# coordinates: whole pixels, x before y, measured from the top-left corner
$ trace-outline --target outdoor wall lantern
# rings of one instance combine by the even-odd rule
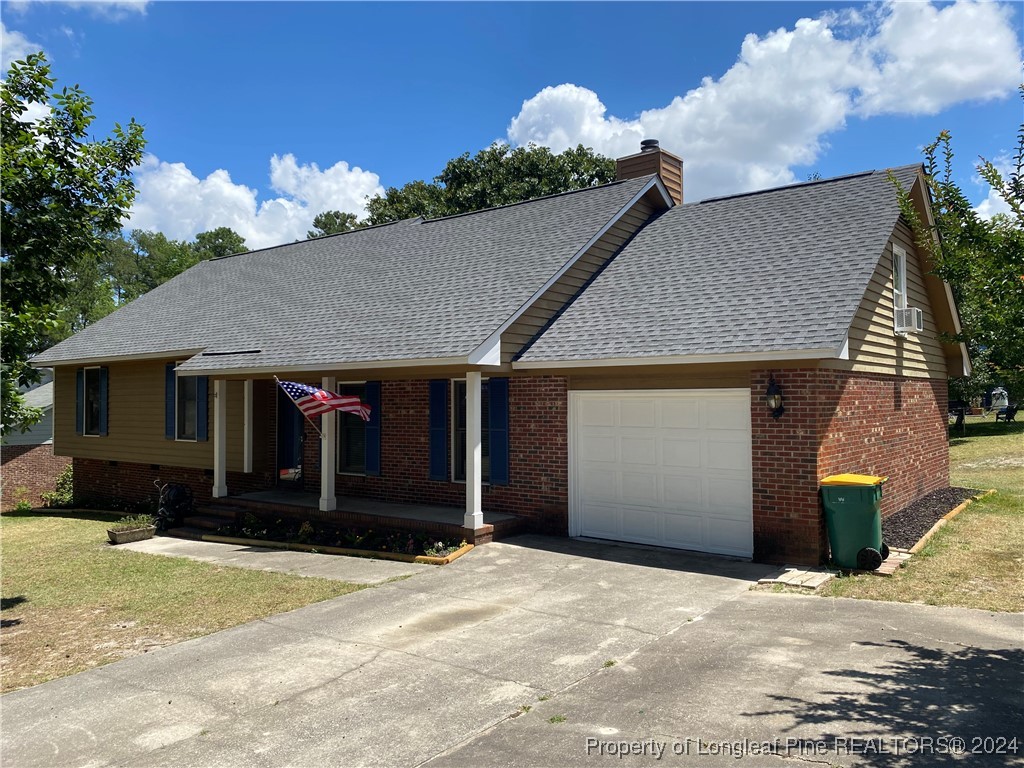
[[[765,399],[767,406],[771,411],[773,419],[778,419],[785,411],[783,404],[783,395],[782,390],[776,382],[772,374],[765,395]]]

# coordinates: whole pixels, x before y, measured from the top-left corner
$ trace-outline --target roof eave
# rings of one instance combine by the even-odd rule
[[[841,359],[842,350],[833,346],[809,349],[775,350],[767,352],[718,353],[694,355],[668,355],[644,357],[596,358],[589,359],[522,361],[511,363],[514,370],[532,370],[550,368],[587,368],[656,365],[675,365],[742,362],[773,362],[788,360]]]

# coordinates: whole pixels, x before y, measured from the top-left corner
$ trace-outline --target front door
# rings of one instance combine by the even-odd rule
[[[302,483],[303,443],[305,437],[304,416],[288,395],[278,387],[277,392],[277,465],[278,487],[301,489]]]

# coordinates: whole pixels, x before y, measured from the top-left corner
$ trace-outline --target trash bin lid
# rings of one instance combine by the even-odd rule
[[[880,485],[887,481],[888,477],[873,476],[847,473],[829,476],[821,480],[821,485],[832,486],[867,486]]]

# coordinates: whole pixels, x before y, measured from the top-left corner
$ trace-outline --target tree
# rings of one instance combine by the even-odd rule
[[[1014,166],[1006,179],[993,162],[980,157],[975,169],[1010,209],[1010,213],[997,215],[988,220],[981,218],[952,178],[953,156],[951,133],[944,131],[924,150],[926,178],[933,202],[934,226],[929,227],[917,216],[906,190],[898,190],[902,211],[915,230],[918,243],[932,257],[935,274],[949,282],[960,311],[962,332],[954,339],[966,343],[977,370],[971,380],[951,384],[951,396],[959,398],[972,394],[989,382],[1005,383],[1017,399],[1024,391],[1024,127],[1023,123],[1018,132]]]
[[[0,86],[0,135],[2,142],[0,177],[3,198],[0,228],[3,233],[0,273],[4,287],[0,310],[3,332],[0,350],[3,362],[2,431],[30,426],[38,415],[27,410],[18,389],[39,380],[27,360],[50,342],[59,327],[58,314],[73,285],[67,278],[83,264],[82,259],[97,255],[102,250],[104,234],[117,231],[136,194],[130,170],[141,161],[144,146],[143,127],[133,120],[123,127],[116,123],[109,138],[92,139],[93,102],[77,85],[57,91],[46,57],[40,52],[12,65]],[[30,105],[46,109],[42,116],[33,120]]]
[[[615,179],[615,162],[581,145],[556,155],[547,148],[533,145],[513,149],[507,144],[497,143],[471,156],[468,152],[449,161],[432,182],[413,181],[400,188],[390,187],[384,194],[373,197],[367,202],[368,224],[380,224],[416,216],[432,218],[469,212],[606,183]]]
[[[359,222],[356,214],[334,210],[328,210],[317,215],[313,221],[313,229],[307,232],[307,239],[312,239],[328,235],[345,233],[366,225]]]
[[[210,231],[198,233],[195,238],[192,248],[196,258],[196,263],[213,258],[219,258],[247,251],[245,239],[228,227],[222,226]]]

